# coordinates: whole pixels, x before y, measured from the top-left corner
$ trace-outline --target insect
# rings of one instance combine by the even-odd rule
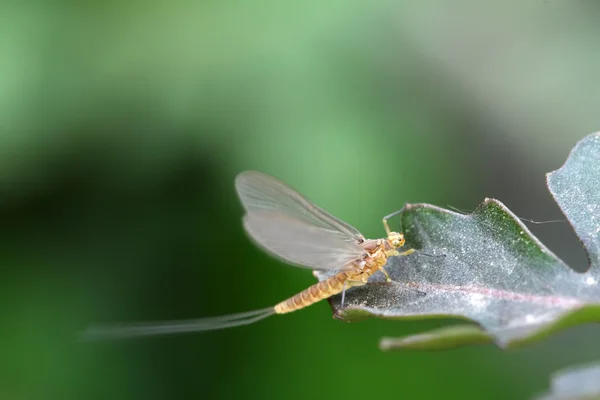
[[[405,243],[404,234],[390,231],[387,220],[397,212],[382,218],[387,238],[367,239],[355,228],[328,213],[279,180],[260,172],[248,171],[239,174],[235,180],[237,192],[246,211],[243,221],[244,227],[252,240],[269,253],[289,264],[305,268],[335,271],[334,275],[317,283],[272,307],[248,312],[195,320],[159,322],[89,328],[83,335],[87,338],[114,338],[215,330],[250,324],[276,314],[290,313],[342,292],[342,305],[344,301],[345,291],[351,287],[365,285],[370,277],[380,270],[389,283],[391,279],[384,267],[389,257],[412,254],[414,249],[398,252]]]

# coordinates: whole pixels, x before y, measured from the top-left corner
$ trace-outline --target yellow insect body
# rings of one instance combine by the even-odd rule
[[[355,264],[355,269],[340,272],[332,276],[313,285],[292,297],[277,304],[274,308],[275,313],[282,314],[293,312],[309,306],[315,303],[340,293],[344,290],[356,286],[365,285],[370,277],[375,273],[383,268],[387,262],[388,256],[400,255],[389,242],[382,239],[378,239],[376,248],[372,253],[368,254],[363,262]],[[404,244],[404,239],[402,239],[400,246]],[[360,269],[360,264],[364,265]]]

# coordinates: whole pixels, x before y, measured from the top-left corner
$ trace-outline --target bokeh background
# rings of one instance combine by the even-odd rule
[[[286,399],[353,398],[454,399],[525,399],[547,387],[548,374],[556,369],[600,358],[599,327],[587,326],[569,330],[526,350],[504,352],[490,345],[443,352],[381,353],[376,346],[381,336],[399,336],[435,327],[450,321],[407,322],[371,320],[348,325],[333,319],[326,303],[239,329],[209,333],[104,343],[80,343],[76,335],[90,322],[195,318],[267,307],[314,283],[310,272],[285,266],[251,245],[241,226],[242,209],[233,190],[233,177],[242,170],[255,169],[280,177],[329,211],[359,228],[368,237],[382,236],[381,217],[408,202],[424,202],[470,210],[486,197],[496,197],[520,216],[540,220],[563,218],[545,188],[544,173],[559,167],[577,140],[600,128],[600,45],[600,3],[592,1],[417,2],[308,1],[300,2],[155,1],[13,1],[0,4],[0,399]],[[586,268],[586,257],[566,222],[530,227],[552,250],[580,271]]]

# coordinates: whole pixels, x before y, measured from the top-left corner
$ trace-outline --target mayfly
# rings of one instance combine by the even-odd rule
[[[301,309],[342,292],[342,304],[345,291],[351,287],[365,285],[370,277],[378,271],[382,271],[389,283],[390,279],[384,267],[389,256],[410,255],[414,250],[398,251],[405,243],[404,234],[390,231],[387,220],[396,213],[384,217],[383,223],[387,237],[380,239],[367,239],[355,228],[328,213],[279,180],[259,172],[248,171],[239,174],[235,181],[237,192],[246,211],[243,221],[244,228],[252,239],[267,252],[289,264],[312,269],[335,271],[332,276],[269,308],[247,312],[203,319],[145,323],[128,325],[96,327],[88,329],[83,336],[87,338],[117,338],[214,330],[250,324],[276,314],[286,314]]]

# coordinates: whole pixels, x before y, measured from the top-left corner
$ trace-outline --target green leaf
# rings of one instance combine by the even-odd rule
[[[431,350],[440,350],[459,347],[466,344],[470,345],[479,343],[480,344],[489,343],[493,341],[489,334],[479,327],[475,325],[454,325],[456,326],[445,327],[433,330],[429,332],[414,335],[403,338],[382,338],[379,345],[380,349],[385,351],[394,349]]]
[[[543,395],[533,398],[536,400],[587,400],[600,399],[600,364],[591,364],[584,366],[572,367],[558,372],[552,376],[550,391]]]
[[[591,267],[595,270],[600,269],[600,142],[600,131],[579,142],[572,151],[566,163],[559,169],[547,174],[547,185],[557,203],[570,222],[587,252]]]
[[[600,321],[600,299],[598,257],[600,222],[600,135],[592,134],[577,144],[563,167],[547,176],[550,189],[586,247],[592,261],[592,268],[585,274],[578,273],[568,267],[530,233],[526,226],[499,201],[487,198],[470,216],[424,204],[406,205],[400,215],[402,229],[407,239],[407,246],[422,250],[406,257],[391,257],[386,268],[393,281],[387,284],[382,274],[376,273],[367,285],[347,290],[343,308],[340,294],[329,301],[338,319],[354,321],[374,316],[387,319],[460,318],[476,322],[483,331],[475,336],[463,335],[455,340],[455,346],[481,342],[484,334],[501,347],[509,348],[539,340],[560,329],[586,322]],[[421,343],[422,348],[427,342],[436,348],[442,340],[448,348],[450,331],[431,332],[426,337],[409,338],[397,343]],[[315,274],[320,280],[329,275],[318,270]],[[439,342],[432,338],[440,334]]]

